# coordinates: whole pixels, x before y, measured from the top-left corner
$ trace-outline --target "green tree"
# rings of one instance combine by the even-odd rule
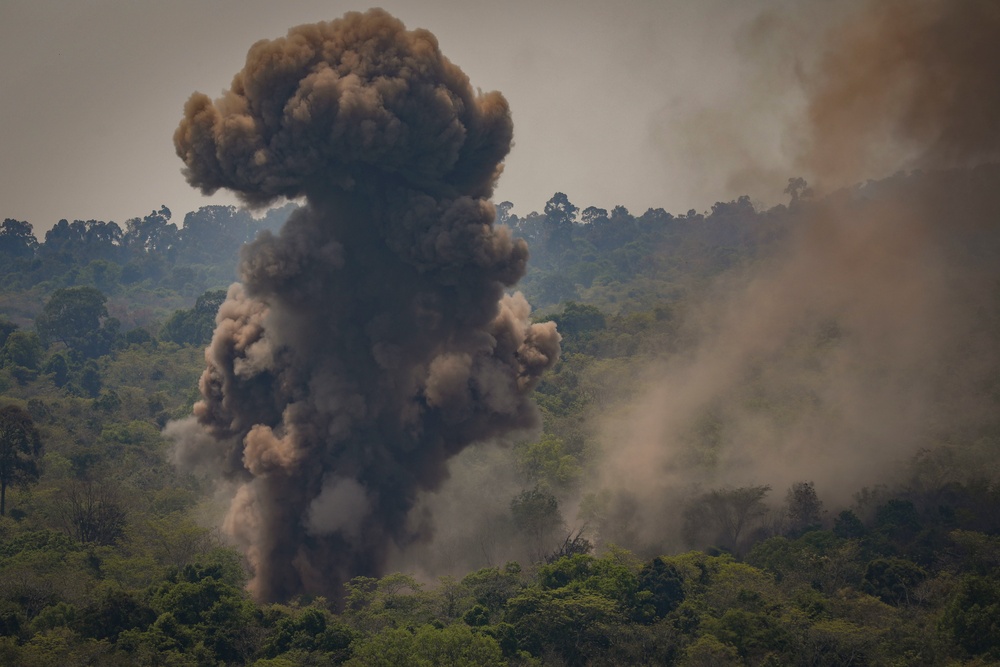
[[[219,308],[226,298],[226,290],[207,291],[199,296],[193,309],[175,311],[171,317],[165,323],[160,333],[160,339],[180,344],[205,345],[210,342],[215,326],[215,318]]]
[[[156,613],[143,601],[128,591],[109,585],[79,611],[75,624],[77,630],[86,637],[116,641],[120,633],[135,629],[144,629],[156,621]]]
[[[378,666],[393,667],[397,665],[463,667],[473,667],[484,666],[499,667],[506,664],[499,646],[494,638],[474,631],[462,623],[439,629],[426,624],[415,631],[401,628],[388,628],[360,642],[354,652],[354,657],[345,664],[355,666],[374,667]]]
[[[615,205],[611,211],[610,220],[615,223],[626,224],[624,223],[632,222],[634,219],[628,210],[624,205]]]
[[[188,565],[170,575],[166,581],[152,587],[149,591],[148,603],[158,616],[157,620],[143,637],[136,637],[138,644],[152,644],[160,650],[173,648],[187,655],[193,650],[200,650],[215,657],[196,664],[247,664],[250,654],[258,649],[257,615],[244,591],[226,582],[225,566],[221,564]]]
[[[4,362],[32,370],[38,369],[44,354],[44,348],[37,334],[33,332],[14,331],[7,338],[2,348],[2,355]]]
[[[271,610],[284,613],[274,622],[274,627],[262,649],[262,654],[269,658],[276,658],[289,652],[320,653],[331,662],[341,660],[349,653],[349,648],[354,638],[354,632],[345,625],[339,622],[326,610],[314,603],[302,610],[277,607]]]
[[[528,480],[540,483],[550,488],[564,488],[572,486],[578,479],[581,473],[581,468],[577,459],[566,451],[563,440],[551,434],[545,434],[536,442],[524,442],[516,448],[518,466]]]
[[[497,567],[485,568],[469,574],[463,578],[461,585],[471,593],[478,605],[482,605],[490,614],[499,613],[505,606],[507,602],[520,589],[520,569],[516,563],[508,563],[503,570]]]
[[[596,307],[569,301],[565,305],[562,313],[551,318],[556,322],[561,334],[571,336],[581,336],[605,329],[607,325],[605,315]]]
[[[859,625],[840,618],[818,620],[807,629],[802,648],[801,664],[823,666],[881,664],[877,659],[881,657],[878,651],[880,631],[875,627]]]
[[[505,620],[514,626],[519,647],[538,657],[554,652],[562,662],[555,664],[584,665],[594,662],[601,664],[614,664],[607,661],[600,661],[608,649],[615,645],[624,628],[624,618],[617,602],[589,590],[560,589],[556,590],[529,588],[510,600],[507,606]]]
[[[12,258],[31,258],[39,245],[33,233],[31,223],[14,219],[7,218],[0,225],[0,254]]]
[[[0,316],[0,346],[4,345],[11,334],[18,330],[18,325],[5,317]]]
[[[79,386],[88,396],[95,398],[99,395],[102,384],[100,370],[95,361],[91,359],[84,364],[79,374],[78,380]]]
[[[869,562],[864,575],[864,587],[867,592],[878,597],[888,604],[898,605],[910,602],[911,595],[916,587],[927,578],[927,573],[921,568],[908,560],[897,558],[879,558]]]
[[[126,223],[126,229],[122,235],[122,243],[132,255],[157,254],[171,258],[176,249],[179,239],[179,232],[175,224],[169,222],[172,215],[170,210],[165,206],[161,206],[159,211],[154,210],[148,215],[142,218],[131,218]]]
[[[152,342],[153,338],[147,329],[139,327],[130,330],[125,333],[125,340],[126,346],[131,345],[140,345]]]
[[[107,298],[103,293],[92,287],[85,286],[60,289],[54,292],[43,308],[42,312],[36,320],[36,329],[44,344],[57,341],[88,356],[99,356],[109,350],[111,341],[107,334],[112,333],[112,327],[102,328],[102,324],[109,314],[105,305]]]
[[[0,517],[6,514],[5,496],[7,487],[11,484],[25,486],[38,481],[40,474],[40,461],[43,450],[40,435],[29,414],[21,408],[11,405],[0,409]]]
[[[844,539],[859,538],[864,536],[867,532],[863,523],[852,510],[842,510],[834,521],[833,533],[837,536]]]
[[[62,353],[56,353],[50,357],[43,368],[43,372],[52,376],[53,383],[58,387],[64,386],[69,380],[70,367],[65,355]]]
[[[1000,576],[967,576],[962,579],[957,591],[945,609],[940,624],[942,629],[951,635],[956,643],[969,654],[983,656],[995,660],[1000,660]]]
[[[743,663],[735,647],[724,643],[711,634],[705,634],[685,649],[684,655],[680,664],[686,667],[719,667],[727,665],[739,665]]]
[[[550,223],[560,226],[564,226],[572,224],[575,220],[579,208],[571,203],[566,194],[557,191],[544,206],[544,213]]]
[[[638,615],[641,619],[651,621],[664,617],[672,611],[684,600],[683,577],[676,567],[660,558],[655,558],[643,566],[638,575],[639,601]]]
[[[606,209],[590,206],[583,210],[581,214],[581,221],[587,224],[594,223],[596,220],[603,219],[607,220],[609,215]]]
[[[433,614],[427,604],[427,598],[421,591],[422,586],[411,576],[400,573],[393,573],[379,579],[361,576],[356,577],[345,585],[346,590],[344,619],[355,628],[367,633],[373,633],[388,627],[413,627],[430,621]]]
[[[114,292],[120,283],[122,269],[117,263],[103,259],[98,259],[92,261],[80,271],[79,282],[92,285],[101,291],[105,291]]]
[[[787,493],[785,502],[790,532],[801,532],[814,527],[818,527],[821,521],[822,503],[817,496],[813,482],[800,482],[792,484]]]
[[[876,508],[874,526],[874,530],[880,533],[898,545],[904,545],[910,542],[919,532],[922,526],[920,517],[914,505],[911,501],[897,498],[893,498]]]
[[[532,304],[537,300],[541,303],[546,304],[555,304],[577,296],[577,289],[573,280],[563,273],[559,272],[555,272],[544,277],[540,282],[541,283],[537,293],[532,295]]]

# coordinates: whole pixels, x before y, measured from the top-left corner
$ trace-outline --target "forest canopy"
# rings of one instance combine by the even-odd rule
[[[937,427],[888,432],[901,442],[887,461],[838,448],[843,472],[851,462],[870,471],[836,477],[791,466],[801,434],[825,423],[830,387],[856,380],[840,359],[870,343],[851,310],[794,323],[771,347],[753,346],[709,388],[687,385],[686,396],[661,383],[665,376],[690,382],[722,355],[712,309],[757,285],[778,285],[785,255],[830,207],[847,206],[863,217],[867,208],[905,198],[950,221],[948,253],[975,247],[974,271],[987,270],[996,250],[976,221],[1000,176],[994,167],[903,175],[817,198],[796,187],[789,204],[759,211],[747,200],[720,203],[704,214],[594,212],[567,222],[568,199],[555,195],[549,212],[514,217],[500,204],[496,220],[532,243],[533,255],[522,287],[563,335],[563,357],[534,393],[544,421],[540,434],[500,446],[477,447],[453,462],[450,483],[418,506],[438,516],[439,533],[390,564],[399,574],[350,580],[343,601],[303,596],[277,603],[257,603],[243,589],[249,575],[241,555],[211,529],[212,501],[208,479],[174,468],[161,428],[190,411],[205,346],[228,279],[180,285],[168,278],[198,261],[179,251],[163,261],[162,280],[101,289],[83,238],[63,243],[61,270],[45,281],[26,285],[12,271],[5,283],[1,382],[5,409],[23,416],[39,436],[27,449],[37,470],[9,486],[0,528],[4,661],[23,664],[79,659],[111,664],[151,664],[160,659],[231,664],[372,663],[375,655],[404,660],[469,660],[476,664],[668,664],[845,661],[859,655],[868,664],[998,659],[990,618],[1000,605],[996,398],[994,356],[999,312],[987,289],[973,320],[950,319],[956,328],[923,345],[919,374],[900,357],[883,357],[878,372],[951,388],[920,403]],[[48,239],[20,245],[20,266],[46,265]],[[964,391],[962,420],[941,421],[956,390]],[[672,456],[649,459],[631,443],[652,439]],[[915,398],[900,385],[897,402],[877,405],[884,419]],[[947,346],[962,335],[977,362]],[[622,467],[638,456],[646,471]],[[645,418],[645,436],[633,430]]]

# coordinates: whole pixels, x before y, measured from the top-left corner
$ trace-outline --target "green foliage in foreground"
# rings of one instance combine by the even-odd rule
[[[889,602],[865,592],[864,542],[818,531],[793,540],[778,537],[760,544],[745,563],[728,556],[693,552],[641,561],[619,549],[600,557],[576,554],[521,572],[517,567],[489,568],[426,588],[404,575],[355,580],[347,607],[336,613],[324,599],[300,600],[284,605],[254,603],[242,588],[242,572],[234,555],[224,550],[207,550],[183,568],[168,568],[144,587],[124,586],[101,566],[115,557],[52,533],[13,533],[0,552],[0,569],[4,577],[0,647],[1,664],[242,665],[600,665],[723,664],[746,665],[930,665],[969,660],[983,664],[997,659],[1000,581],[995,572],[976,571],[983,561],[1000,557],[994,537],[960,531],[949,536],[950,549],[978,545],[976,558],[958,559],[928,576],[909,599]],[[59,585],[30,590],[46,575]]]

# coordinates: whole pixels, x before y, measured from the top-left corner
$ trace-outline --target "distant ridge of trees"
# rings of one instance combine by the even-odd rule
[[[4,290],[23,290],[38,286],[48,291],[62,287],[89,285],[110,295],[129,287],[143,284],[163,286],[194,296],[209,288],[233,282],[240,245],[252,240],[261,229],[278,230],[297,205],[290,203],[269,211],[261,218],[254,218],[249,211],[231,206],[206,206],[186,215],[180,228],[172,220],[172,212],[164,206],[143,217],[129,219],[123,228],[115,222],[96,220],[61,220],[48,230],[40,242],[36,237],[31,223],[8,218],[0,224],[0,285]]]

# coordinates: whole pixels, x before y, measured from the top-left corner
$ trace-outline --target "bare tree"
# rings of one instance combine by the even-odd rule
[[[72,485],[65,491],[61,504],[61,513],[64,527],[73,538],[83,543],[106,545],[114,544],[123,536],[127,517],[127,513],[118,493],[112,486],[88,481]]]
[[[591,553],[594,547],[590,540],[586,539],[583,534],[587,527],[585,524],[577,530],[575,534],[571,530],[566,536],[561,546],[546,557],[545,562],[550,564],[561,558],[581,554],[585,555]]]

